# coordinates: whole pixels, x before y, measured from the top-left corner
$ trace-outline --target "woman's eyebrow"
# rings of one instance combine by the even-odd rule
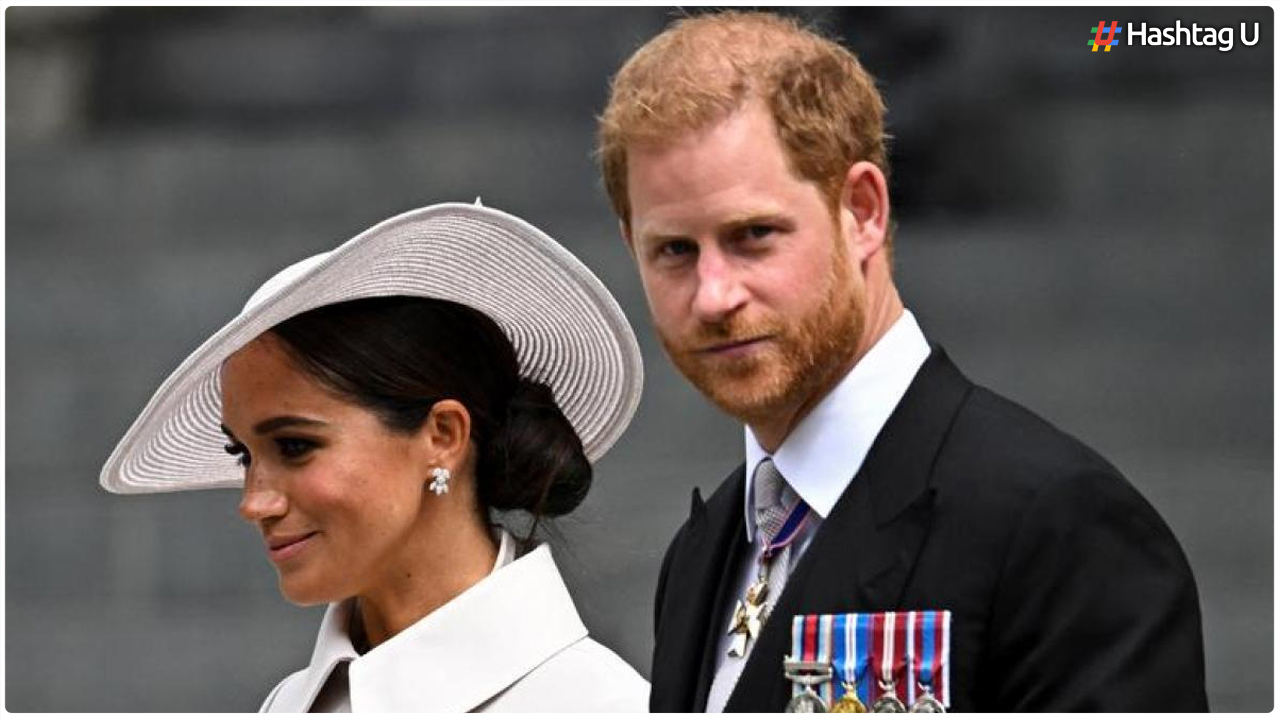
[[[284,427],[302,426],[303,427],[324,427],[328,424],[319,420],[299,416],[287,415],[271,417],[254,425],[253,430],[256,434],[262,435]]]
[[[326,427],[328,423],[314,419],[290,415],[283,415],[266,419],[256,424],[252,429],[255,434],[262,435],[286,427],[300,426],[305,427]],[[225,424],[221,424],[220,427],[223,433],[230,439],[235,440],[235,436]]]

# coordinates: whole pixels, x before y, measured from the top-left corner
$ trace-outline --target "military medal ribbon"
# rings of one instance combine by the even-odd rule
[[[805,501],[800,500],[787,516],[780,528],[773,538],[769,540],[761,555],[761,564],[765,563],[771,560],[780,551],[794,541],[800,531],[805,525],[810,515],[810,509]]]
[[[913,679],[909,692],[909,698],[912,712],[943,712],[945,707],[950,705],[949,659],[951,616],[949,611],[912,612],[908,621],[912,638],[911,675]]]
[[[831,615],[802,615],[793,617],[791,659],[827,665],[831,668],[831,681],[819,684],[793,684],[793,697],[808,690],[816,693],[832,712],[866,712],[869,707],[884,712],[943,712],[950,705],[949,658],[951,623],[951,611],[910,611],[906,612],[858,613]]]

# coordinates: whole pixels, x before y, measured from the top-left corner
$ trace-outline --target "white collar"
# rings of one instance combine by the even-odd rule
[[[350,661],[348,673],[352,712],[468,712],[496,695],[561,650],[588,635],[545,544],[517,559],[514,540],[504,529],[492,573],[444,605],[362,656],[354,650],[348,632],[355,599],[329,605],[324,616],[313,655],[298,691],[301,702],[289,705],[308,709],[338,661]]]
[[[912,313],[906,309],[890,328],[831,391],[802,419],[772,456],[776,467],[792,488],[821,519],[826,517],[859,469],[875,439],[930,353],[929,345]],[[744,507],[748,543],[755,541],[754,495],[751,482],[757,464],[770,456],[759,444],[748,426],[745,430],[746,480]]]

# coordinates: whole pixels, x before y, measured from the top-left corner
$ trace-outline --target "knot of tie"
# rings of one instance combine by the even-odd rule
[[[765,542],[769,542],[778,534],[795,502],[796,496],[776,467],[771,458],[767,458],[757,465],[753,478],[753,488],[755,504],[755,515],[758,531],[763,533]]]

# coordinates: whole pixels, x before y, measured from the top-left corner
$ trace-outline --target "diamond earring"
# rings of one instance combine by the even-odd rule
[[[438,495],[447,493],[449,489],[448,485],[451,475],[450,471],[446,468],[442,467],[437,467],[432,470],[432,479],[428,489]]]

